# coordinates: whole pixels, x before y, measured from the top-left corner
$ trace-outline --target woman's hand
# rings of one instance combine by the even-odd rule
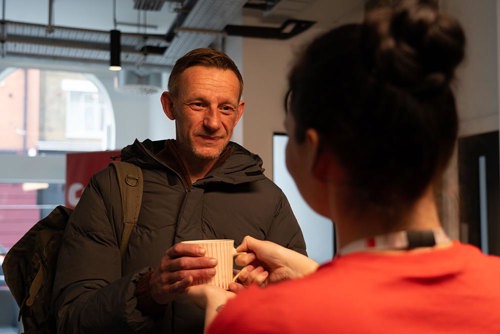
[[[241,254],[236,257],[236,265],[244,266],[238,275],[238,281],[245,286],[252,284],[257,284],[261,286],[265,286],[269,283],[273,283],[288,279],[303,277],[317,270],[319,265],[311,259],[299,253],[269,241],[263,241],[247,236],[244,239],[241,245],[237,247],[237,252],[246,252],[246,254]],[[242,286],[232,284],[229,288],[233,291],[238,291]]]

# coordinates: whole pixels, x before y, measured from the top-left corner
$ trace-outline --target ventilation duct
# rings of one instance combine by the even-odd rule
[[[160,11],[163,6],[163,5],[166,0],[134,0],[134,9],[141,10],[156,11]]]
[[[133,70],[128,70],[124,69],[118,73],[118,80],[116,89],[120,92],[124,93],[144,95],[156,94],[162,91],[162,74],[158,72],[155,72],[144,74],[139,73]]]

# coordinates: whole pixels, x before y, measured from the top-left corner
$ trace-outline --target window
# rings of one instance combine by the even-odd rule
[[[0,118],[0,165],[3,171],[0,176],[0,246],[10,248],[36,221],[45,216],[57,205],[64,203],[65,179],[65,156],[67,152],[114,150],[114,117],[109,96],[100,81],[93,74],[39,69],[10,68],[0,72]]]
[[[66,112],[65,134],[66,138],[91,139],[101,139],[105,131],[102,106],[100,102],[97,87],[88,81],[80,80],[71,80],[67,79],[62,81],[62,89],[65,93],[66,97]]]
[[[110,149],[114,148],[114,127],[114,119],[109,98],[105,90],[97,79],[92,75],[83,73],[29,69],[9,69],[0,74],[0,102],[3,107],[0,112],[1,117],[5,121],[0,124],[0,153],[13,153],[33,156],[45,151],[53,151],[63,153],[67,151],[86,151]]]

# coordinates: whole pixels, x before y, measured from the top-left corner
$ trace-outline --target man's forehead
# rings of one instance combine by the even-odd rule
[[[232,70],[229,70],[212,67],[206,67],[198,66],[196,67],[191,67],[187,69],[180,75],[178,88],[179,92],[184,91],[184,93],[190,93],[185,90],[199,89],[204,90],[216,89],[230,91],[234,89],[239,96],[241,86],[239,80]]]

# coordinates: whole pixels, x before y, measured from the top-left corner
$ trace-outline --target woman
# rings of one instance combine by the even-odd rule
[[[368,14],[363,24],[345,25],[324,34],[312,42],[296,62],[290,73],[285,125],[290,137],[286,152],[288,168],[304,198],[315,211],[330,218],[335,223],[339,253],[332,261],[319,267],[311,260],[276,245],[247,237],[237,250],[251,252],[237,258],[240,264],[249,264],[239,276],[242,282],[256,282],[262,285],[287,280],[264,288],[252,286],[225,303],[232,294],[207,287],[194,287],[190,292],[207,310],[208,332],[297,333],[381,333],[435,332],[500,333],[500,287],[497,282],[500,272],[500,259],[483,254],[472,246],[450,241],[441,227],[434,193],[451,157],[457,136],[458,120],[451,85],[455,70],[464,57],[465,35],[458,22],[431,6],[412,2],[395,9],[384,9]]]

